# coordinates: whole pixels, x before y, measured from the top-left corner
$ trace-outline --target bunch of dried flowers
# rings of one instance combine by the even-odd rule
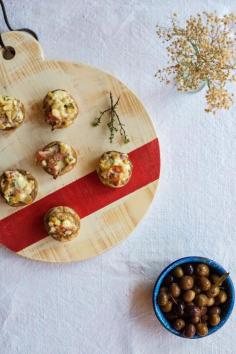
[[[176,83],[178,91],[191,91],[198,90],[204,81],[207,85],[206,99],[207,103],[205,111],[214,113],[220,109],[229,109],[233,102],[233,94],[227,91],[225,87],[226,83],[236,81],[236,15],[232,13],[219,18],[215,13],[211,13],[203,12],[203,13],[192,16],[187,20],[184,27],[180,27],[176,13],[172,16],[170,29],[157,26],[157,34],[164,44],[166,44],[169,60],[169,66],[157,71],[156,76],[167,84],[171,83],[171,77]]]

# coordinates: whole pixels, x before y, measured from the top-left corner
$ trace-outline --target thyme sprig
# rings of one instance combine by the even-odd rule
[[[96,117],[92,125],[94,126],[98,126],[101,122],[102,118],[104,114],[108,113],[110,118],[109,123],[108,121],[107,126],[110,132],[109,138],[111,144],[114,141],[115,133],[119,132],[122,137],[125,144],[130,142],[130,140],[128,137],[124,127],[126,125],[121,122],[121,121],[119,116],[117,112],[117,108],[119,103],[120,97],[118,97],[114,104],[114,102],[112,93],[110,91],[110,107],[104,110],[105,111],[100,111],[100,116]]]

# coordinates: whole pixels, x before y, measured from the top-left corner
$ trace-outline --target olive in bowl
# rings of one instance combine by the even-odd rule
[[[230,316],[233,309],[235,298],[234,286],[230,277],[223,267],[214,261],[203,257],[192,256],[182,258],[177,260],[166,267],[159,276],[155,284],[153,292],[153,305],[154,311],[159,321],[167,330],[176,335],[184,338],[195,339],[202,338],[215,332],[223,326]]]

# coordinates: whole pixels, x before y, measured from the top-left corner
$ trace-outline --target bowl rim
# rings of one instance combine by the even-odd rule
[[[195,334],[192,338],[185,337],[179,332],[172,327],[161,310],[156,300],[159,290],[164,279],[175,267],[188,263],[205,263],[216,270],[218,272],[223,274],[227,272],[220,264],[213,260],[205,257],[199,256],[186,256],[188,257],[183,257],[176,260],[171,263],[164,268],[159,275],[156,281],[153,289],[152,298],[154,312],[157,318],[163,327],[171,333],[181,338],[186,339],[197,339],[204,338],[212,334],[218,330],[226,323],[230,316],[232,312],[234,306],[235,300],[235,292],[233,283],[230,276],[226,279],[227,285],[229,288],[230,297],[230,301],[229,306],[226,313],[224,317],[217,326],[210,328],[206,336],[202,336]]]

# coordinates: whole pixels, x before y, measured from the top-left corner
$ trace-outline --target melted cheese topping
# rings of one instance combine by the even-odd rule
[[[48,231],[49,235],[53,235],[55,237],[59,239],[62,238],[66,238],[71,236],[77,233],[79,228],[78,224],[76,222],[75,217],[72,212],[71,214],[69,211],[62,211],[61,212],[60,207],[55,207],[49,214],[47,221]]]
[[[61,90],[56,90],[48,93],[45,99],[44,103],[44,107],[47,115],[46,120],[48,123],[57,127],[63,126],[67,126],[73,122],[76,117],[78,113],[78,109],[75,101],[72,96],[69,95],[67,91]]]
[[[21,172],[16,170],[17,171],[8,171],[4,172],[4,176],[1,181],[1,189],[4,196],[9,205],[13,205],[18,203],[21,202],[25,204],[29,204],[33,201],[31,195],[35,188],[35,181],[22,174]]]
[[[103,183],[113,187],[120,187],[126,184],[129,180],[132,173],[132,164],[127,154],[113,151],[103,154],[99,162],[98,171],[99,176]]]
[[[49,147],[45,147],[42,151],[38,151],[36,158],[38,163],[40,163],[42,167],[46,169],[49,173],[56,177],[56,176],[60,175],[63,170],[69,166],[73,166],[76,162],[76,157],[73,155],[75,154],[72,148],[67,144],[60,142],[56,142],[51,146]]]
[[[0,129],[4,130],[5,129],[10,128],[14,128],[20,125],[24,119],[24,115],[23,106],[21,102],[13,97],[5,96],[0,96]]]

